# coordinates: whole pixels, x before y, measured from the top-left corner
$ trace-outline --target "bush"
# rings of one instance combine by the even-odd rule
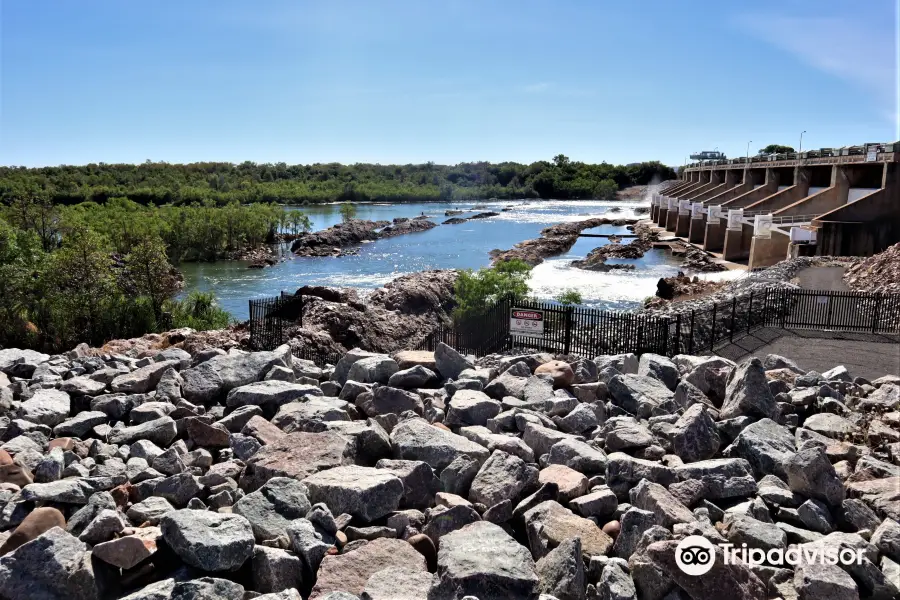
[[[200,331],[215,329],[221,329],[228,326],[233,320],[230,314],[219,306],[213,293],[207,292],[193,291],[183,300],[170,300],[165,306],[166,311],[171,315],[172,328],[189,327]]]
[[[509,295],[516,299],[524,298],[529,292],[527,280],[532,267],[523,261],[517,259],[498,263],[493,267],[486,267],[473,272],[471,269],[460,272],[454,288],[457,307],[454,312],[454,318],[465,318],[481,314],[500,298]]]
[[[579,305],[583,303],[583,297],[576,289],[568,289],[556,296],[556,301],[565,306]]]
[[[345,203],[340,207],[340,213],[344,222],[347,222],[353,219],[356,215],[356,208],[353,204]]]

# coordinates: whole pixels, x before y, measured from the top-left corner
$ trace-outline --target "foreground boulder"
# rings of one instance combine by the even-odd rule
[[[355,550],[341,555],[329,555],[324,557],[318,570],[316,583],[310,596],[310,600],[324,600],[333,592],[345,592],[359,596],[364,590],[367,583],[372,575],[387,568],[396,567],[426,572],[425,558],[408,543],[401,540],[380,538],[369,542]]]
[[[170,513],[162,517],[160,524],[162,535],[166,542],[185,563],[205,571],[233,571],[242,566],[253,555],[254,537],[250,522],[242,516],[222,514],[187,509]]]
[[[482,521],[467,525],[442,537],[437,562],[438,568],[437,572],[438,578],[428,595],[429,600],[455,600],[467,595],[482,598],[530,598],[535,597],[539,581],[531,555],[498,525]]]
[[[86,544],[57,526],[0,559],[0,598],[11,600],[34,598],[65,598],[75,600],[96,600],[100,597]]]

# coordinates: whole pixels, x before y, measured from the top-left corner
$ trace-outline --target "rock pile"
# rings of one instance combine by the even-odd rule
[[[719,357],[622,355],[563,361],[548,355],[492,356],[476,361],[441,344],[435,352],[402,351],[390,356],[353,349],[327,369],[293,357],[287,345],[270,352],[170,349],[139,359],[126,355],[50,356],[26,350],[0,349],[0,598],[297,600],[518,598],[534,600],[635,599],[897,598],[900,564],[900,377],[891,375],[869,382],[837,367],[825,373],[808,372],[776,354],[737,365]],[[675,562],[676,544],[690,534],[766,552],[793,547],[859,551],[859,563],[784,565],[718,562],[702,578],[684,574]]]
[[[844,279],[851,289],[860,291],[888,293],[900,293],[900,242],[875,255],[861,260],[847,269]]]

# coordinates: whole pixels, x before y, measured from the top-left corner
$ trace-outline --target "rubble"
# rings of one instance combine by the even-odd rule
[[[318,367],[296,362],[287,345],[270,352],[168,349],[153,360],[130,353],[48,355],[0,349],[0,382],[8,402],[0,408],[0,600],[72,597],[78,599],[297,598],[557,598],[722,598],[816,597],[826,594],[865,598],[897,598],[900,550],[900,378],[858,379],[841,366],[818,374],[775,354],[735,363],[715,357],[623,355],[579,359],[541,354],[473,359],[440,344],[435,352],[396,352],[393,357],[351,348],[335,366]],[[798,546],[860,549],[865,560],[854,566],[717,564],[705,576],[690,576],[677,567],[674,548],[689,534],[771,552]],[[604,393],[583,394],[584,380],[595,380],[604,376]],[[410,297],[383,292],[402,304]],[[51,366],[58,378],[43,378]]]

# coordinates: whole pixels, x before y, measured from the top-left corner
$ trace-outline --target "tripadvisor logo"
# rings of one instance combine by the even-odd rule
[[[746,544],[739,546],[728,543],[714,544],[704,537],[692,535],[681,540],[675,550],[676,563],[680,570],[686,574],[694,576],[704,575],[712,569],[716,560],[716,549],[720,547],[724,566],[740,562],[752,566],[767,564],[774,566],[795,566],[803,564],[846,565],[862,565],[864,550],[812,544],[793,546],[787,549],[777,548],[767,551],[757,548],[748,548]]]

